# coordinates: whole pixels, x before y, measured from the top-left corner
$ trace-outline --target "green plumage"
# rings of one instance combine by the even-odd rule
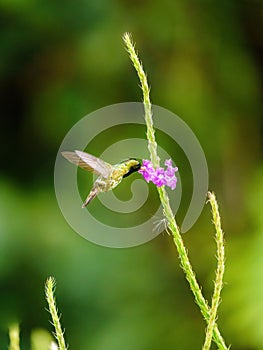
[[[87,205],[101,192],[105,192],[109,191],[113,189],[121,182],[123,178],[128,176],[134,172],[137,172],[141,166],[140,162],[136,159],[131,158],[115,165],[111,165],[94,156],[82,151],[76,151],[72,152],[62,152],[63,157],[64,157],[69,161],[88,171],[92,172],[98,175],[98,177],[93,186],[82,206],[83,208]]]

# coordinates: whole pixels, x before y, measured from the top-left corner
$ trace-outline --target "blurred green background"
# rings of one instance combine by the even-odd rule
[[[120,250],[96,246],[80,237],[68,226],[57,205],[53,185],[53,171],[56,154],[63,137],[72,126],[87,113],[110,104],[142,99],[137,77],[124,49],[121,37],[126,30],[132,32],[149,78],[153,103],[169,109],[183,118],[196,134],[206,154],[210,176],[210,189],[216,191],[219,201],[226,235],[227,265],[223,294],[218,323],[227,343],[240,350],[255,350],[263,348],[263,165],[262,158],[263,144],[262,85],[263,79],[263,5],[262,1],[186,1],[64,0],[0,0],[0,69],[1,105],[0,242],[0,347],[4,349],[8,345],[7,326],[17,320],[21,326],[23,349],[30,349],[30,333],[36,329],[52,330],[44,298],[44,280],[52,274],[57,280],[57,297],[67,341],[72,349],[108,350],[125,349],[129,350],[190,349],[200,349],[204,338],[205,324],[194,301],[179,265],[177,253],[169,236],[164,233],[151,242],[139,247]],[[215,262],[215,247],[210,209],[207,205],[194,227],[183,236],[206,299],[210,300],[213,285]],[[184,183],[183,177],[187,162],[179,157],[178,164],[184,187],[183,211],[192,196],[189,173]],[[95,145],[91,153],[97,154]]]

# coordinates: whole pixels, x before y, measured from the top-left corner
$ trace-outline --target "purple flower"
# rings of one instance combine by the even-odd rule
[[[161,186],[166,184],[166,177],[164,169],[160,167],[159,167],[155,170],[155,174],[152,180],[153,183],[156,184],[157,187],[161,187]]]
[[[139,171],[143,176],[148,183],[154,179],[155,175],[155,170],[152,165],[150,161],[148,160],[143,160],[143,165]]]
[[[155,169],[154,168],[152,164],[149,160],[143,160],[142,166],[140,170],[138,172],[143,175],[143,176],[148,183],[151,181],[158,187],[165,185],[169,187],[173,190],[176,188],[177,180],[177,179],[174,173],[178,171],[178,168],[172,166],[172,160],[170,159],[165,161],[166,169],[159,167]]]

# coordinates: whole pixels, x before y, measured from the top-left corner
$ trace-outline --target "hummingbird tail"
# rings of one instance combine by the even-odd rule
[[[97,189],[92,189],[91,192],[90,192],[82,206],[82,208],[84,208],[96,197],[99,192]]]

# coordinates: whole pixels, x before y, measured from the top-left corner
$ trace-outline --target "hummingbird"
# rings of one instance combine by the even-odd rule
[[[69,151],[62,152],[62,156],[72,163],[88,171],[98,175],[98,177],[94,183],[92,188],[82,206],[82,208],[86,207],[100,192],[106,192],[111,190],[115,188],[122,180],[124,178],[137,171],[142,167],[140,161],[134,158],[130,158],[117,164],[113,165],[109,164],[98,158],[90,154],[80,151],[76,150],[73,152],[67,152]]]

